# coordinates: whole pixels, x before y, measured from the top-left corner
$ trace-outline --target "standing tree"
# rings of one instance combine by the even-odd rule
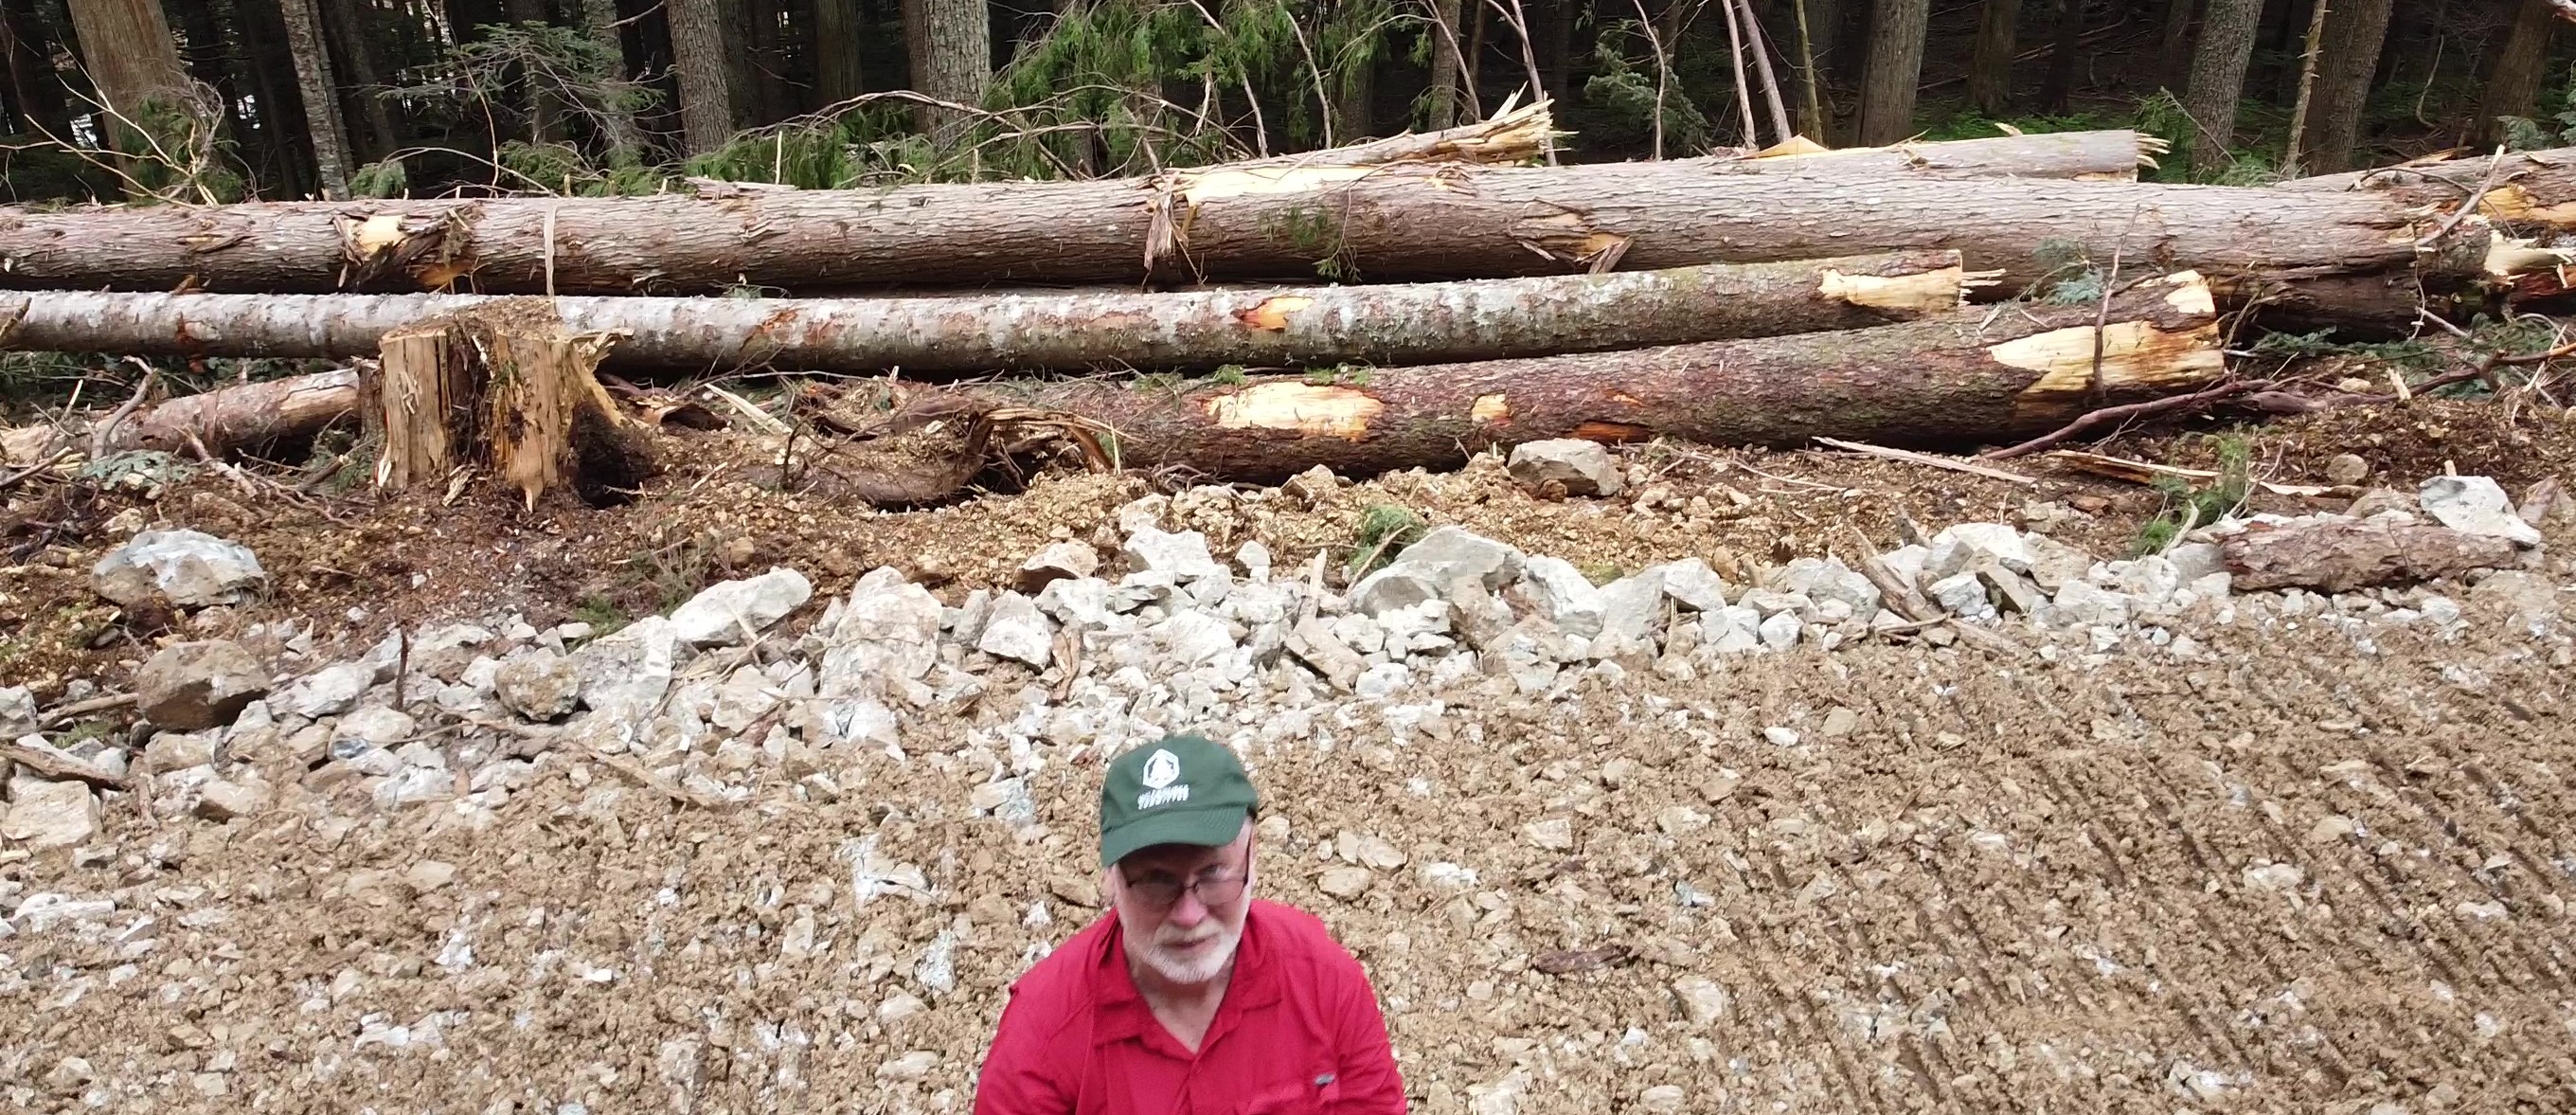
[[[1462,0],[1431,0],[1432,25],[1427,29],[1430,79],[1427,94],[1426,127],[1437,130],[1453,126],[1457,123],[1460,45],[1458,30],[1461,18]]]
[[[2082,41],[2084,29],[2084,0],[2059,0],[2055,32],[2055,40],[2042,83],[2040,103],[2043,112],[2063,114],[2070,111],[2076,61],[2082,56]]]
[[[322,12],[325,42],[339,47],[337,58],[346,65],[336,65],[334,71],[344,76],[340,92],[354,97],[367,130],[369,142],[362,147],[353,141],[352,148],[380,156],[407,146],[405,135],[396,127],[388,100],[381,95],[384,85],[386,44],[379,31],[379,10],[374,4],[353,0],[327,0]]]
[[[2166,87],[2177,87],[2184,84],[2190,62],[2190,31],[2198,0],[2167,0],[2159,49],[2157,74]]]
[[[2191,164],[2195,172],[2205,177],[2228,164],[2238,106],[2264,7],[2263,0],[2209,0],[2182,105],[2192,124]]]
[[[732,79],[734,51],[730,42],[723,0],[666,0],[675,68],[678,78],[685,150],[691,154],[706,154],[724,146],[740,126],[741,102]]]
[[[817,69],[817,99],[824,105],[836,104],[861,95],[865,91],[860,56],[860,45],[863,32],[860,0],[814,0],[812,43]]]
[[[106,110],[123,121],[118,131],[128,133],[150,104],[187,101],[188,80],[159,0],[69,0],[69,10],[79,42],[81,59]]]
[[[648,158],[647,145],[633,107],[619,97],[602,98],[597,113],[612,165],[629,158],[639,162]],[[615,0],[582,0],[582,19],[586,33],[603,48],[609,63],[605,76],[622,86],[629,81],[630,70],[617,15]]]
[[[2327,174],[2353,170],[2368,94],[2383,48],[2393,7],[2392,0],[2333,0],[2324,37],[2318,82],[2308,126],[2311,153],[2305,165],[2308,173]]]
[[[1980,9],[1980,20],[1967,79],[1968,95],[1973,108],[1990,115],[2001,115],[2010,109],[2014,58],[2021,0],[1984,0]]]
[[[1926,40],[1930,0],[1878,0],[1873,14],[1867,59],[1864,68],[1857,141],[1866,147],[1897,143],[1911,134]]]
[[[2480,146],[2491,145],[2503,136],[2503,120],[2508,117],[2527,117],[2533,114],[2544,75],[2552,34],[2561,18],[2552,0],[2523,0],[2511,31],[2488,72],[2476,117],[2463,128],[2465,138]]]
[[[293,55],[305,120],[312,139],[321,190],[326,198],[340,199],[349,197],[349,158],[345,126],[340,109],[327,41],[323,36],[315,0],[281,0],[290,51]]]
[[[903,0],[905,31],[915,90],[937,100],[968,106],[978,105],[991,81],[991,20],[985,0]],[[940,144],[952,143],[970,120],[954,109],[925,105],[916,115],[918,126]]]

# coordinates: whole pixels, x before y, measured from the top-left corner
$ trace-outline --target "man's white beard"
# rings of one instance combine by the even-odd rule
[[[1218,942],[1215,946],[1188,956],[1175,951],[1172,946],[1190,944],[1190,940],[1178,940],[1167,943],[1159,939],[1145,944],[1138,952],[1139,959],[1162,978],[1175,984],[1187,986],[1203,984],[1215,978],[1232,960],[1239,944],[1239,929],[1220,925],[1211,919],[1206,925]]]

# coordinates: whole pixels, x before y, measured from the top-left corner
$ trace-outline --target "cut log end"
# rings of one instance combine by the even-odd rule
[[[362,412],[381,449],[376,481],[388,490],[446,483],[460,466],[490,470],[530,507],[549,489],[570,489],[592,507],[628,502],[635,485],[654,471],[653,457],[644,433],[624,417],[594,372],[609,343],[603,336],[570,334],[547,301],[511,299],[483,303],[460,313],[415,324],[386,334],[378,369],[362,381]]]

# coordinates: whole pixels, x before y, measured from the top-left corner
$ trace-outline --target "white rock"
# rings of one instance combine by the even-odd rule
[[[1644,572],[1660,576],[1663,593],[1688,610],[1706,612],[1726,606],[1728,586],[1703,559],[1692,557],[1652,567]]]
[[[1721,986],[1706,977],[1688,976],[1677,980],[1672,985],[1672,990],[1682,1006],[1685,1016],[1694,1027],[1706,1027],[1724,1018],[1731,1007],[1731,995]]]
[[[2521,518],[2503,489],[2491,478],[2483,476],[2436,476],[2423,481],[2417,496],[2423,510],[2445,526],[2469,534],[2504,538],[2521,546],[2538,546],[2543,539],[2536,527]]]
[[[1551,439],[1520,444],[1510,452],[1507,467],[1514,480],[1534,488],[1554,481],[1567,496],[1613,496],[1620,492],[1624,483],[1617,467],[1604,445],[1585,439]]]
[[[1551,817],[1524,825],[1524,833],[1532,844],[1544,850],[1553,851],[1570,851],[1575,845],[1571,819],[1562,817]]]
[[[1526,558],[1519,583],[1538,614],[1548,619],[1564,632],[1586,638],[1600,634],[1605,609],[1601,590],[1570,563],[1552,556],[1533,555]]]
[[[240,544],[192,530],[143,531],[99,561],[93,568],[92,586],[102,596],[128,607],[159,597],[175,607],[192,608],[241,603],[265,585],[267,577],[254,552]]]
[[[1054,581],[1092,576],[1100,566],[1098,552],[1090,545],[1072,541],[1062,541],[1047,546],[1022,564],[1015,575],[1015,585],[1022,593],[1037,593]]]
[[[649,616],[583,646],[571,657],[579,680],[579,700],[589,708],[630,720],[650,714],[668,691],[681,646],[677,629],[666,618]]]
[[[1757,629],[1757,634],[1763,645],[1774,651],[1784,651],[1795,647],[1805,624],[1793,613],[1784,611],[1773,615],[1761,622]]]
[[[2148,604],[2162,603],[2181,588],[2185,578],[2179,568],[2167,558],[2159,555],[2149,555],[2124,563],[2114,563],[2116,570],[2114,588]]]
[[[1722,656],[1754,652],[1762,648],[1759,632],[1762,617],[1753,609],[1737,605],[1701,614],[1701,645],[1709,653]]]
[[[2042,535],[2024,535],[2024,541],[2033,556],[2027,575],[2041,590],[2053,593],[2066,583],[2083,580],[2094,563],[2093,558],[2083,550]]]
[[[704,589],[670,614],[669,621],[678,639],[697,646],[738,645],[771,626],[812,598],[813,585],[800,571],[777,566],[756,577],[722,582]]]
[[[1487,591],[1498,591],[1520,575],[1525,557],[1516,549],[1456,526],[1441,526],[1430,531],[1420,540],[1400,551],[1382,574],[1400,570],[1430,582],[1438,596],[1453,577],[1474,577]],[[1355,586],[1351,595],[1354,607],[1366,611],[1363,587]],[[1406,606],[1419,600],[1391,601],[1384,606]]]
[[[1792,561],[1782,572],[1781,583],[1783,587],[1818,603],[1837,601],[1846,606],[1848,615],[1874,615],[1881,603],[1881,593],[1863,574],[1847,566],[1838,558],[1819,559],[1801,558]]]
[[[1082,577],[1054,581],[1045,586],[1034,599],[1038,608],[1062,624],[1081,630],[1111,629],[1124,621],[1111,607],[1112,585],[1098,578]]]
[[[213,780],[201,787],[194,813],[201,818],[219,822],[253,816],[268,808],[272,795],[267,787],[253,783],[241,783],[223,780]]]
[[[21,774],[9,781],[11,801],[6,807],[5,820],[0,820],[0,838],[36,851],[76,846],[87,842],[99,833],[100,813],[98,802],[86,784],[76,781],[54,782]]]
[[[1997,523],[1964,523],[1945,528],[1932,538],[1922,576],[1935,580],[1946,579],[1970,568],[1980,556],[1990,557],[2015,572],[2029,574],[2035,557],[2022,532],[2009,525]]]
[[[1132,571],[1169,573],[1180,584],[1207,578],[1222,578],[1228,575],[1224,567],[1212,558],[1205,535],[1198,531],[1168,532],[1149,527],[1131,532],[1122,549]]]
[[[167,773],[210,764],[214,761],[216,742],[212,733],[189,733],[165,732],[156,735],[147,743],[144,754],[152,769],[158,772]]]
[[[1355,684],[1355,691],[1361,698],[1372,699],[1383,698],[1401,691],[1412,683],[1411,670],[1401,662],[1384,662],[1372,665],[1362,673]]]
[[[1365,867],[1344,866],[1326,870],[1318,878],[1317,886],[1323,893],[1345,901],[1355,900],[1368,891],[1375,881],[1375,875]]]
[[[0,687],[0,738],[12,739],[39,731],[38,707],[31,690],[25,686]]]
[[[412,716],[396,710],[379,706],[372,706],[351,712],[332,725],[332,739],[337,740],[358,740],[377,747],[394,747],[408,740],[417,731],[417,722]]]
[[[573,711],[580,697],[580,671],[573,661],[548,650],[539,649],[498,664],[491,674],[495,697],[503,707],[529,720],[547,722],[559,719]]]
[[[985,653],[1018,661],[1038,669],[1046,669],[1053,661],[1054,627],[1032,599],[1014,590],[993,599],[982,630],[974,645]]]
[[[1935,581],[1926,587],[1927,594],[1948,613],[1966,619],[1991,619],[1997,614],[1989,599],[1985,583],[1972,572],[1960,572]]]
[[[924,1079],[939,1065],[940,1057],[936,1052],[916,1050],[880,1064],[875,1072],[878,1079],[913,1081]]]
[[[2059,589],[2053,602],[2054,622],[2062,626],[2118,626],[2127,623],[2134,602],[2128,596],[2095,586],[2090,581],[2070,581]]]
[[[1666,612],[1665,573],[1664,567],[1654,567],[1619,579],[1601,588],[1599,594],[1602,616],[1599,632],[1588,638],[1614,638],[1631,643],[1649,640],[1661,628]]]
[[[1446,598],[1445,581],[1438,578],[1439,570],[1428,567],[1390,565],[1368,575],[1352,586],[1348,596],[1352,610],[1360,614],[1373,616],[1382,611]]]
[[[1204,612],[1185,610],[1176,613],[1149,631],[1154,640],[1165,648],[1174,661],[1184,667],[1198,666],[1213,662],[1236,648],[1236,644],[1226,622]]]
[[[1269,548],[1257,539],[1248,540],[1239,547],[1236,556],[1236,561],[1245,571],[1247,577],[1254,582],[1264,582],[1269,581],[1273,564],[1273,556]]]
[[[2173,547],[2162,556],[2173,566],[2181,582],[2187,585],[2215,573],[2224,572],[2224,566],[2220,546],[2215,543],[2183,543]]]
[[[273,701],[294,714],[309,719],[317,719],[342,713],[353,707],[359,699],[375,682],[377,671],[373,664],[364,661],[336,664],[289,684]]]
[[[1684,1110],[1687,1105],[1689,1093],[1683,1087],[1668,1084],[1649,1087],[1639,1094],[1638,1105],[1643,1110],[1660,1115],[1670,1115]]]

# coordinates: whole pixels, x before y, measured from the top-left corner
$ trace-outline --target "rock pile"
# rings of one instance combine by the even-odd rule
[[[1961,523],[1881,555],[1720,569],[1693,557],[1598,581],[1560,557],[1532,554],[1454,526],[1437,528],[1340,590],[1328,583],[1323,555],[1284,571],[1258,541],[1220,559],[1197,530],[1165,530],[1154,499],[1121,511],[1123,542],[1111,560],[1086,543],[1060,543],[1030,558],[1009,589],[970,591],[952,606],[890,567],[866,573],[799,632],[780,625],[812,602],[813,584],[791,568],[712,586],[674,610],[602,634],[580,622],[539,630],[512,615],[427,629],[348,661],[315,664],[309,633],[288,625],[164,647],[138,672],[135,694],[152,734],[137,751],[99,740],[48,742],[26,691],[0,690],[0,739],[15,739],[0,837],[37,849],[81,846],[98,834],[101,788],[147,794],[156,815],[228,821],[268,809],[287,787],[353,812],[440,804],[484,821],[544,764],[585,758],[659,791],[706,805],[745,802],[766,788],[827,801],[848,793],[855,755],[905,760],[928,718],[976,716],[992,770],[969,804],[1017,826],[1035,823],[1024,778],[1054,757],[1100,754],[1183,727],[1247,745],[1329,737],[1342,701],[1426,711],[1467,695],[1561,697],[1588,683],[1647,675],[1676,682],[1726,668],[1727,659],[1898,638],[2061,660],[2131,652],[2193,657],[2192,624],[2315,620],[2345,628],[2363,645],[2382,623],[2457,629],[2464,612],[2450,597],[2413,587],[2245,594],[2235,585],[2252,544],[2305,529],[2410,529],[2493,541],[2492,564],[2529,564],[2540,535],[2490,480],[2441,476],[2414,495],[2375,492],[2350,514],[2221,521],[2146,556],[2104,561],[2045,535],[1998,523]],[[100,591],[155,592],[198,607],[250,588],[257,559],[218,538],[147,533],[100,565]],[[2520,625],[2570,654],[2556,626],[2561,588],[2527,570],[2483,572],[2472,595],[2503,599]],[[1570,494],[1585,486],[1586,461],[1570,456],[1533,462],[1528,475]],[[1366,884],[1348,874],[1332,886],[1357,894]]]

